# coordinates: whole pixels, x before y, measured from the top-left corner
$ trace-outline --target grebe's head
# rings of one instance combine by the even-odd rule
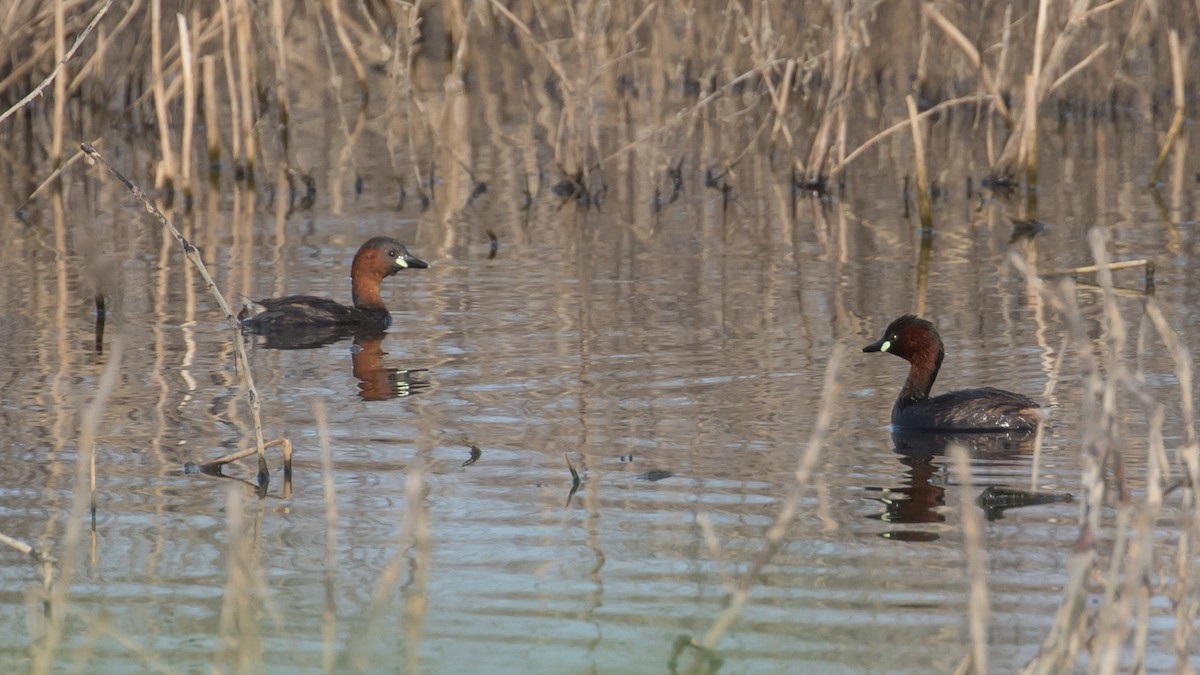
[[[384,278],[395,274],[403,269],[412,268],[428,268],[428,263],[412,255],[402,243],[390,237],[377,236],[364,243],[355,255],[351,270],[351,277],[370,276]]]
[[[934,360],[944,351],[941,339],[934,325],[930,322],[912,315],[905,315],[891,322],[879,340],[863,348],[863,352],[888,352],[910,361],[927,359]]]

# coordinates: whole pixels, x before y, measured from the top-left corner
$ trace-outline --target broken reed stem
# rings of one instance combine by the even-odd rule
[[[1109,271],[1115,271],[1143,267],[1147,269],[1147,274],[1153,275],[1155,266],[1154,262],[1148,259],[1133,260],[1110,263],[1103,266],[1095,265],[1087,265],[1044,273],[1046,277],[1077,275],[1080,274],[1097,273],[1103,269]]]
[[[85,28],[76,38],[70,49],[59,59],[54,68],[36,87],[0,115],[0,124],[16,111],[23,109],[28,103],[41,94],[48,85],[56,80],[63,67],[72,59],[79,48],[112,5],[113,0],[107,0]]]
[[[242,459],[257,454],[256,448],[245,448],[196,465],[198,469],[205,470],[215,469]],[[264,443],[264,449],[269,449],[280,445],[285,462],[285,470],[290,470],[290,460],[292,452],[291,442],[286,438],[280,438]]]
[[[974,502],[974,491],[969,458],[962,445],[954,444],[951,448],[951,455],[958,478],[960,499],[959,508],[963,531],[965,555],[969,582],[968,601],[968,620],[971,639],[970,659],[974,672],[983,674],[988,672],[987,663],[988,625],[990,621],[990,607],[987,583],[987,557],[984,546],[983,525],[979,510]]]
[[[932,229],[932,217],[923,139],[923,135],[920,124],[914,97],[910,94],[905,98],[908,111],[916,166],[917,197],[920,221],[923,229],[928,230]]]
[[[29,557],[36,563],[56,562],[56,558],[48,554],[25,542],[7,535],[0,533],[0,543],[8,546]]]
[[[750,567],[738,582],[725,607],[709,629],[701,643],[704,649],[712,651],[740,615],[749,598],[753,585],[782,542],[789,527],[798,513],[802,491],[808,484],[812,471],[815,467],[830,427],[840,388],[838,378],[845,351],[844,345],[838,345],[832,350],[825,373],[822,396],[816,421],[808,441],[799,457],[790,491],[774,521],[765,534],[763,543]]]
[[[245,350],[242,328],[204,264],[196,247],[189,242],[166,216],[145,196],[144,192],[108,163],[89,142],[80,146],[91,160],[98,162],[128,190],[170,233],[180,245],[187,260],[194,265],[220,307],[234,335],[234,343],[238,370],[247,389],[248,400],[254,424],[255,446],[258,457],[258,482],[260,493],[264,495],[269,482],[269,472],[263,441],[259,394],[254,384]]]
[[[1186,96],[1184,80],[1184,66],[1180,51],[1178,31],[1173,29],[1169,34],[1169,44],[1171,60],[1175,112],[1169,129],[1161,147],[1148,181],[1149,186],[1155,185],[1175,140],[1181,132],[1186,115]]]

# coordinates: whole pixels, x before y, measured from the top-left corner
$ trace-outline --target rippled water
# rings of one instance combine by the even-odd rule
[[[359,243],[379,232],[397,236],[432,267],[404,272],[384,284],[395,322],[376,354],[354,354],[349,340],[310,350],[275,350],[255,341],[250,351],[267,437],[287,436],[296,447],[293,492],[285,498],[276,454],[270,495],[261,502],[239,481],[185,474],[182,467],[249,445],[251,427],[221,315],[172,242],[111,183],[100,178],[67,200],[61,248],[50,212],[30,226],[9,222],[2,259],[0,531],[63,554],[82,414],[120,341],[119,377],[98,426],[96,535],[80,540],[61,664],[87,661],[86,670],[137,671],[152,659],[191,673],[227,656],[232,633],[268,670],[318,670],[326,654],[393,673],[413,648],[431,672],[653,672],[665,670],[677,636],[702,637],[753,560],[792,486],[797,462],[813,431],[830,353],[845,348],[833,421],[811,484],[801,489],[798,516],[760,576],[741,618],[719,646],[725,672],[950,672],[967,650],[967,585],[960,504],[964,476],[943,456],[896,453],[886,422],[906,365],[887,355],[859,353],[897,315],[915,310],[919,237],[901,205],[901,174],[886,152],[852,172],[845,193],[824,201],[800,197],[794,214],[785,177],[747,159],[728,210],[690,159],[683,198],[656,212],[644,172],[609,178],[616,188],[598,211],[540,193],[530,211],[521,210],[518,182],[499,171],[486,195],[450,220],[411,201],[397,212],[391,184],[368,179],[365,194],[279,219],[266,191],[203,204],[183,221],[229,297],[308,293],[348,300],[348,263]],[[1096,225],[1108,232],[1113,257],[1157,260],[1157,298],[1191,351],[1200,349],[1193,184],[1171,206],[1178,229],[1166,227],[1139,173],[1155,150],[1151,136],[1103,126],[1067,130],[1049,141],[1039,213],[1048,228],[1032,242],[1009,243],[1017,203],[953,188],[937,209],[925,313],[940,326],[949,353],[936,390],[986,383],[1040,396],[1053,379],[1053,425],[1042,450],[1036,490],[1079,497],[1081,367],[1071,352],[1052,378],[1064,331],[1060,318],[1038,302],[1006,258],[1016,250],[1046,270],[1090,263],[1085,234]],[[1034,656],[1055,616],[1078,526],[1079,503],[1059,501],[995,513],[984,529],[992,618],[988,656],[995,672],[1010,672]],[[39,570],[5,548],[0,576],[0,660],[24,668],[43,624]],[[1168,406],[1167,446],[1181,440],[1175,367],[1156,339],[1128,349],[1151,395]],[[973,487],[1030,488],[1032,454],[1023,447],[973,455]],[[1134,487],[1145,483],[1146,412],[1123,392],[1121,431]],[[1149,670],[1170,668],[1171,608],[1154,603]],[[231,582],[229,489],[250,563],[248,581]],[[934,140],[952,175],[981,175],[971,157],[958,157],[961,127]],[[318,416],[325,415],[338,519],[329,529]],[[392,369],[412,369],[409,396],[372,401]],[[93,298],[98,283],[111,297],[102,353],[95,349]],[[1086,322],[1102,339],[1100,295],[1079,290]],[[1118,300],[1137,337],[1143,299],[1135,292]],[[245,597],[253,625],[237,624],[226,607]],[[1141,290],[1139,272],[1125,272],[1117,283]],[[253,480],[253,465],[239,464],[226,475]],[[1169,504],[1160,526],[1167,537],[1175,516]],[[489,260],[488,228],[502,243]],[[583,481],[572,495],[571,465]]]

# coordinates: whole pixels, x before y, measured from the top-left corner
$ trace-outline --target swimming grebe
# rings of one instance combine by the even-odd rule
[[[891,419],[893,427],[898,429],[961,432],[1032,430],[1037,426],[1039,405],[1027,396],[990,387],[954,391],[931,398],[929,394],[940,369],[944,355],[943,344],[934,324],[911,315],[906,315],[892,321],[881,339],[863,348],[863,352],[888,352],[911,362],[909,374],[893,407]]]
[[[307,330],[337,327],[383,329],[391,324],[391,316],[381,300],[381,280],[407,268],[427,268],[428,264],[412,255],[402,243],[389,237],[377,236],[364,243],[354,257],[351,268],[353,307],[348,307],[330,299],[304,295],[296,295],[254,301],[255,310],[245,306],[239,314],[243,327],[251,333],[268,333],[297,330]]]

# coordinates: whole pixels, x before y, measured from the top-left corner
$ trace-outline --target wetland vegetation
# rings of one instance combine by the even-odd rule
[[[1200,346],[1196,220],[1200,157],[1189,140],[1200,101],[1200,3],[1182,0],[903,1],[314,1],[12,0],[0,12],[0,198],[7,251],[2,251],[5,461],[0,502],[6,558],[2,659],[42,674],[62,669],[392,670],[517,669],[530,657],[536,672],[762,672],[783,666],[1056,673],[1196,669],[1200,498],[1191,354]],[[895,375],[848,352],[895,315],[932,313],[956,332],[959,371],[1040,393],[1052,416],[1033,438],[997,449],[882,434]],[[302,352],[248,339],[234,318],[242,298],[344,289],[349,253],[371,235],[395,233],[432,267],[397,283],[396,321],[386,336],[354,341],[350,370],[335,345]]]

